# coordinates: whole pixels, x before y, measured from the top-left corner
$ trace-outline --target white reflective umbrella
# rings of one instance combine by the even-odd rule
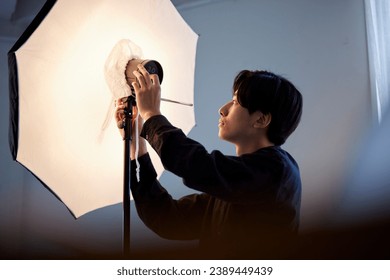
[[[102,126],[113,97],[112,93],[105,79],[105,64],[115,45],[121,40],[125,39],[135,43],[141,50],[143,58],[156,60],[163,66],[164,78],[162,85],[162,97],[186,103],[193,104],[194,75],[196,46],[198,37],[185,22],[169,0],[49,0],[9,53],[11,119],[10,124],[10,145],[14,159],[22,164],[46,185],[68,208],[76,218],[92,210],[121,202],[123,191],[123,145],[115,123],[111,121],[102,135]],[[172,123],[188,133],[195,124],[193,107],[162,101],[161,110]],[[152,153],[152,160],[159,174],[164,170],[156,155]]]

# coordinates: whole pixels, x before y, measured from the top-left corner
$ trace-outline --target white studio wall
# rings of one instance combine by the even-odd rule
[[[204,144],[209,150],[218,149],[234,155],[234,147],[220,141],[217,136],[218,110],[231,96],[231,89],[234,77],[241,69],[266,69],[290,79],[300,90],[304,97],[304,109],[301,124],[284,146],[297,160],[301,169],[303,188],[301,216],[302,232],[320,226],[325,226],[343,194],[347,171],[360,140],[371,122],[371,107],[363,1],[349,0],[314,1],[310,0],[226,0],[200,5],[182,6],[180,13],[195,32],[199,34],[195,81],[195,113],[197,126],[188,135]],[[19,164],[12,162],[8,146],[8,75],[6,54],[20,34],[14,34],[14,38],[0,38],[1,49],[0,140],[0,258],[8,258],[24,256],[35,257],[73,258],[85,254],[117,255],[121,250],[121,204],[100,209],[74,220],[64,205],[59,201]],[[174,246],[189,248],[194,246],[194,242],[175,242],[162,240],[144,226],[132,207],[132,247],[138,254],[152,249]],[[168,173],[164,173],[160,182],[176,197],[193,192],[182,186],[181,180]]]

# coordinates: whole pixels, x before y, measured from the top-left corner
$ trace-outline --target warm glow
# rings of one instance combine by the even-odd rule
[[[121,202],[122,198],[123,146],[121,137],[113,120],[101,138],[101,127],[111,99],[111,94],[104,78],[104,64],[114,45],[121,39],[129,39],[137,43],[142,49],[145,58],[154,59],[160,62],[164,70],[164,81],[162,85],[162,96],[187,103],[193,103],[193,94],[195,55],[197,36],[186,24],[169,1],[121,0],[63,0],[57,2],[49,14],[29,40],[16,53],[18,67],[20,98],[19,148],[17,159],[52,189],[73,213],[77,217],[97,208]],[[193,107],[183,106],[172,111],[172,105],[162,102],[162,111],[173,123],[188,133],[194,124],[194,116]],[[159,174],[164,170],[159,164]],[[153,161],[158,158],[154,154]]]

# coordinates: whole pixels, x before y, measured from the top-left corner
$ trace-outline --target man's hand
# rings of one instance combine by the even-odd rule
[[[137,141],[139,149],[138,154],[139,157],[147,153],[147,148],[145,139],[136,134],[136,128],[135,130],[136,120],[138,116],[138,134],[142,131],[143,119],[137,113],[137,107],[133,106],[132,133],[132,139],[131,143],[130,156],[131,160],[135,159],[135,152]],[[127,107],[127,98],[124,98],[116,100],[116,106],[115,117],[118,128],[123,139],[125,135],[124,128],[125,111]]]
[[[118,129],[119,129],[122,136],[123,138],[124,136],[124,128],[123,130],[125,123],[125,111],[127,110],[127,106],[128,102],[127,101],[127,97],[123,98],[122,98],[115,101],[115,108],[116,106],[115,113],[115,118],[117,125]],[[137,117],[137,107],[133,106],[132,127],[135,128],[135,121]],[[138,118],[139,132],[142,128],[143,122],[142,118],[139,115]],[[132,137],[134,137],[135,129],[133,129],[132,133]]]
[[[138,82],[133,82],[132,85],[134,89],[136,96],[136,101],[139,112],[141,116],[144,121],[148,120],[150,117],[161,114],[160,110],[161,94],[161,90],[158,75],[154,74],[149,74],[146,69],[142,65],[138,65],[138,71],[134,71],[133,73],[136,77]]]

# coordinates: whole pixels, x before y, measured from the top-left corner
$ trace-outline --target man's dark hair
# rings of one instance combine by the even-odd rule
[[[251,114],[256,111],[271,115],[271,121],[269,125],[267,134],[269,141],[276,145],[282,145],[290,135],[297,127],[300,121],[302,113],[302,105],[303,103],[301,94],[290,81],[276,74],[266,71],[255,71],[243,70],[235,78],[233,86],[233,92],[237,94],[237,99],[240,105],[247,109]]]

